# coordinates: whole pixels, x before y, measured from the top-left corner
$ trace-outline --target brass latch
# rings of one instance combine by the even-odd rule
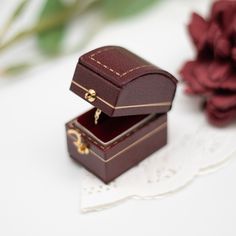
[[[74,136],[72,137],[77,139],[72,143],[76,146],[78,153],[85,155],[89,154],[89,149],[86,144],[82,141],[81,134],[77,131],[73,129],[70,129],[67,131],[68,135]]]
[[[88,92],[85,93],[85,99],[89,101],[90,102],[94,102],[96,99],[96,91],[92,89],[89,89]]]
[[[102,113],[101,109],[99,109],[97,108],[94,115],[94,122],[96,126],[98,123],[99,118],[101,113]]]

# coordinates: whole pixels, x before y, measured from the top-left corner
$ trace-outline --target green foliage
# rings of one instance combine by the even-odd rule
[[[18,63],[20,64],[11,65],[6,68],[4,68],[4,70],[0,72],[1,75],[12,76],[12,75],[16,75],[25,71],[32,66],[31,64],[27,63]]]
[[[72,1],[60,0],[45,0],[42,8],[39,12],[39,16],[37,22],[29,27],[20,31],[10,38],[4,41],[4,37],[12,24],[20,17],[24,10],[26,5],[30,0],[21,0],[0,32],[0,53],[18,43],[31,37],[36,37],[38,49],[47,56],[58,56],[62,51],[62,43],[65,36],[66,27],[70,24],[71,20],[74,16],[80,17],[80,15],[86,14],[91,10],[102,15],[99,20],[104,23],[104,19],[114,20],[121,19],[140,13],[158,1],[159,0],[76,0]],[[1,70],[2,73],[7,74],[16,74],[22,72],[31,66],[31,65],[20,63],[18,65],[10,66],[7,68]],[[84,46],[91,38],[94,34],[89,33],[88,35],[84,35],[84,40],[80,41],[80,46]],[[97,30],[95,25],[90,25],[94,33]],[[91,33],[91,30],[87,31]]]
[[[19,17],[24,10],[29,1],[30,0],[22,0],[19,4],[14,11],[12,15],[11,20],[12,21]]]
[[[37,36],[38,45],[40,50],[44,53],[50,55],[55,55],[61,52],[61,45],[64,37],[65,31],[65,23],[60,23],[62,24],[57,25],[54,27],[44,31],[38,33]],[[63,2],[62,0],[46,0],[41,12],[38,22],[46,21],[48,19],[65,10],[66,10],[66,6]]]
[[[1,30],[0,28],[0,41],[2,40],[7,32],[11,26],[21,15],[24,11],[27,4],[28,4],[29,0],[21,0],[13,11],[9,18],[5,23],[2,28]]]
[[[114,19],[128,17],[136,14],[146,9],[151,6],[156,2],[159,0],[102,0],[101,4],[105,15],[109,17],[110,18]]]

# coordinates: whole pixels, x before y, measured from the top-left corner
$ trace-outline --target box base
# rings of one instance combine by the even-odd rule
[[[90,152],[86,155],[80,154],[77,149],[72,138],[67,135],[68,150],[71,158],[82,165],[89,171],[95,175],[102,180],[106,184],[110,182],[119,176],[126,171],[133,167],[139,163],[147,157],[167,144],[167,125],[166,121],[167,117],[165,113],[164,115],[157,116],[157,117],[146,124],[137,130],[131,135],[120,142],[114,145],[110,148],[96,151],[96,149],[91,148]],[[71,122],[66,125],[67,130],[71,128],[70,126]]]

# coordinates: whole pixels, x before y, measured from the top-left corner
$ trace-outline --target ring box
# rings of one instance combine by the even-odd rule
[[[96,49],[81,56],[77,65],[70,88],[73,92],[90,103],[95,107],[74,119],[66,124],[68,150],[71,157],[106,183],[110,182],[127,170],[134,166],[151,154],[162,147],[167,144],[167,112],[171,109],[176,90],[177,80],[169,73],[157,67],[125,49],[121,47],[113,46],[108,46]]]

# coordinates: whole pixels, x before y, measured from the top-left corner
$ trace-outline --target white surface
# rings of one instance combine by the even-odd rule
[[[223,129],[210,126],[206,119],[199,110],[200,104],[197,106],[193,106],[193,100],[186,96],[183,91],[183,87],[179,84],[173,108],[168,116],[168,145],[163,148],[146,159],[130,170],[106,185],[92,174],[85,170],[81,172],[82,187],[81,196],[81,210],[85,212],[101,210],[115,206],[127,199],[154,199],[166,197],[177,192],[190,185],[199,176],[217,171],[231,160],[236,154],[235,138],[236,130],[235,123]]]
[[[38,67],[21,77],[10,79],[1,79],[0,84],[0,217],[0,235],[8,236],[19,235],[25,236],[38,235],[48,236],[55,235],[115,235],[176,235],[187,236],[210,235],[219,236],[236,234],[235,218],[236,218],[235,192],[236,166],[235,161],[222,170],[214,174],[197,179],[192,185],[180,192],[165,199],[148,201],[133,200],[114,208],[101,212],[82,214],[79,209],[81,180],[79,176],[82,168],[77,165],[68,158],[65,142],[64,123],[88,108],[87,104],[68,91],[75,64],[82,52]],[[125,46],[153,62],[175,74],[183,61],[191,56],[191,47],[185,32],[184,25],[187,21],[192,10],[198,10],[205,13],[207,9],[209,1],[205,0],[192,1],[186,0],[166,1],[147,13],[124,23],[120,22],[112,25],[103,30],[84,51],[106,44],[116,44]],[[22,54],[12,55],[20,58]],[[1,15],[5,11],[1,7]],[[7,5],[8,1],[2,1]]]

